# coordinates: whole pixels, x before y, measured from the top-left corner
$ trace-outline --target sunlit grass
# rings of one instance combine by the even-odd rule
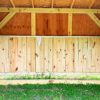
[[[16,85],[0,86],[0,100],[100,100],[100,85],[94,85],[86,84],[88,85],[76,84],[54,84],[38,85],[27,84],[23,85]]]

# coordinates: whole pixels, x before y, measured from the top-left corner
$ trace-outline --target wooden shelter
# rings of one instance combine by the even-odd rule
[[[45,72],[72,73],[72,72],[77,73],[100,73],[100,36],[100,0],[0,0],[0,55],[0,72]],[[92,37],[95,36],[97,37]]]

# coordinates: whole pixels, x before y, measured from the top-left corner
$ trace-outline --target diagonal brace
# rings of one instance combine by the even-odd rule
[[[4,25],[17,13],[15,12],[10,12],[0,23],[0,29],[4,27],[2,26],[6,26]]]
[[[90,18],[94,21],[99,28],[100,28],[100,21],[94,13],[90,13],[88,14]]]

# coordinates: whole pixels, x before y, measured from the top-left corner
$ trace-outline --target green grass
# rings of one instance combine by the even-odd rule
[[[88,85],[76,84],[78,85],[72,84],[54,84],[38,85],[39,84],[35,85],[31,85],[25,84],[27,85],[16,85],[0,86],[0,100],[100,100],[100,85],[94,85],[86,84]]]
[[[93,76],[87,75],[81,76],[83,75],[79,76],[68,75],[62,76],[57,76],[49,75],[45,75],[41,74],[43,75],[35,75],[31,76],[33,75],[29,76],[31,75],[21,76],[17,76],[19,75],[13,76],[0,76],[0,80],[1,79],[13,80],[17,79],[21,80],[22,79],[73,79],[86,80],[100,80],[100,76]]]

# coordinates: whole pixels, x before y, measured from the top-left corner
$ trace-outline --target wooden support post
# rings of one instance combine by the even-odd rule
[[[10,12],[0,23],[0,29],[12,18],[15,14],[17,12]]]
[[[72,13],[69,13],[68,16],[68,36],[72,36]]]
[[[31,35],[34,36],[36,35],[36,18],[35,13],[31,13]]]
[[[96,16],[95,14],[91,13],[88,14],[90,18],[94,21],[99,28],[100,28],[100,21]]]
[[[89,5],[89,9],[91,9],[96,0],[92,0],[91,4]]]
[[[10,0],[11,3],[14,8],[15,8],[15,4],[14,4],[13,0]]]

